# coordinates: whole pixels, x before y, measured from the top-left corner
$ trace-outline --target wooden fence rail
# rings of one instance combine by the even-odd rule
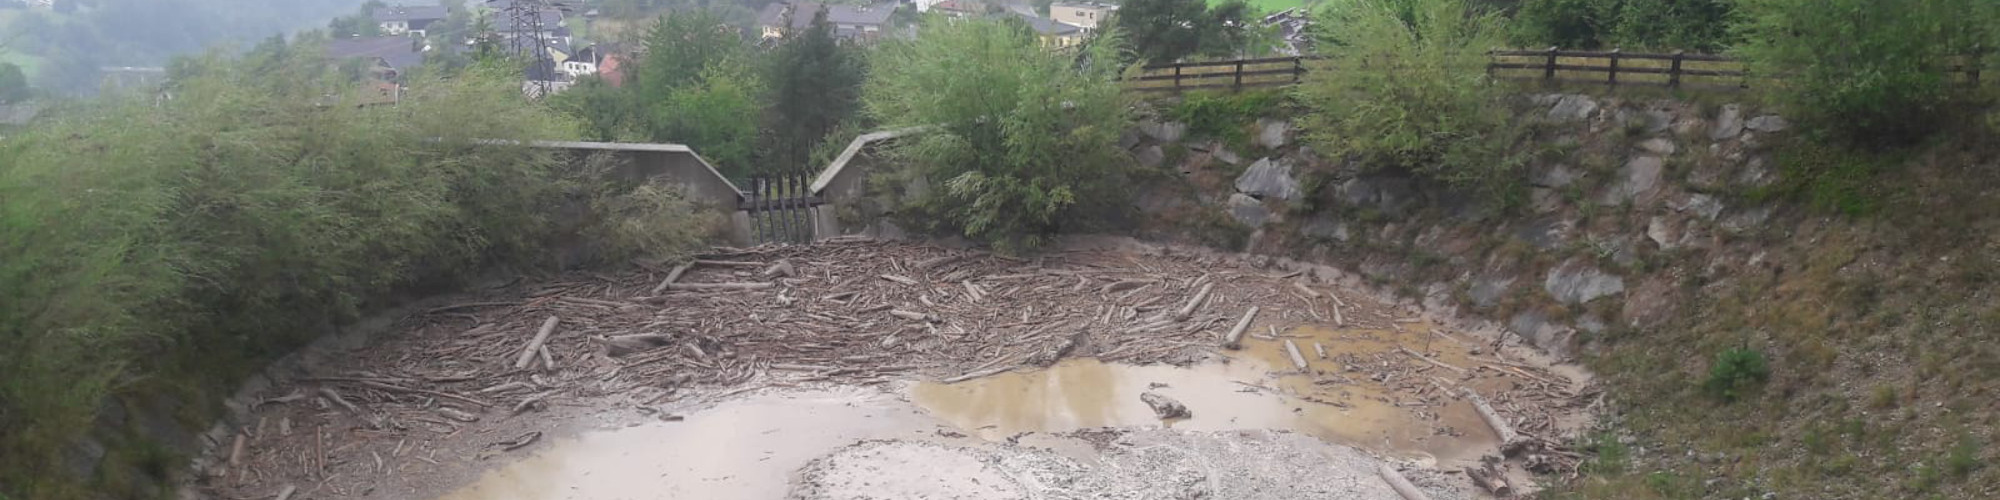
[[[1140,76],[1126,79],[1127,89],[1142,91],[1162,91],[1175,92],[1200,89],[1237,89],[1259,86],[1290,85],[1298,82],[1305,72],[1304,61],[1314,57],[1291,56],[1217,61],[1190,62],[1150,65],[1143,68]]]
[[[1609,85],[1649,85],[1676,88],[1687,86],[1742,89],[1750,85],[1750,74],[1742,62],[1726,56],[1709,54],[1692,54],[1681,51],[1669,53],[1626,53],[1621,50],[1601,51],[1565,51],[1552,47],[1545,50],[1497,50],[1489,52],[1488,74],[1496,78],[1507,79],[1581,83],[1603,83]]]
[[[1741,89],[1750,87],[1755,79],[1769,76],[1754,77],[1741,60],[1724,55],[1677,52],[1665,53],[1628,53],[1621,50],[1601,51],[1569,51],[1552,48],[1542,50],[1496,50],[1488,52],[1487,74],[1497,79],[1617,85],[1643,85],[1673,88],[1694,87],[1717,89]],[[1238,89],[1257,86],[1291,85],[1298,82],[1307,71],[1305,62],[1319,56],[1293,56],[1149,65],[1143,68],[1139,76],[1126,79],[1125,84],[1129,90],[1173,92],[1201,89]],[[1973,57],[1948,68],[1957,82],[1977,86],[1982,84],[1982,68]]]

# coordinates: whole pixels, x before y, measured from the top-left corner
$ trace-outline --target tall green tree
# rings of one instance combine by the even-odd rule
[[[1145,60],[1156,63],[1174,62],[1196,53],[1201,47],[1205,31],[1210,29],[1206,2],[1202,0],[1131,0],[1124,3],[1113,17],[1111,24],[1126,35],[1136,55]]]
[[[1615,47],[1657,50],[1678,49],[1701,52],[1720,52],[1737,41],[1733,30],[1736,19],[1736,0],[1523,0],[1516,11],[1512,41],[1518,45],[1536,47],[1554,46],[1572,49],[1595,49]]]
[[[1740,50],[1758,74],[1786,75],[1768,86],[1771,94],[1793,117],[1836,140],[1863,146],[1896,146],[1922,140],[1949,123],[1948,117],[1967,109],[1979,93],[1955,85],[1951,67],[1969,62],[1968,55],[1994,46],[2000,35],[2000,5],[1990,0],[1745,0],[1742,5],[1748,17]]]
[[[1111,19],[1110,24],[1125,34],[1136,56],[1153,63],[1166,63],[1197,55],[1215,58],[1246,56],[1267,53],[1278,43],[1274,30],[1261,26],[1259,21],[1264,14],[1246,0],[1225,0],[1212,6],[1204,0],[1134,0],[1124,3]]]
[[[1246,57],[1267,53],[1278,43],[1274,29],[1263,27],[1260,22],[1262,14],[1256,7],[1244,0],[1227,0],[1209,7],[1200,33],[1199,54],[1215,58]]]
[[[923,230],[954,233],[991,244],[1005,253],[1036,250],[1060,230],[1079,227],[1107,211],[1120,209],[1131,158],[1116,143],[1130,121],[1129,108],[1117,82],[1116,43],[1093,44],[1081,55],[1045,51],[1031,33],[994,20],[968,20],[955,23],[927,23],[916,41],[891,41],[876,51],[862,99],[868,112],[888,128],[926,127],[928,131],[894,142],[890,154],[901,160],[899,170],[885,176],[904,186],[929,185],[929,189],[909,188],[896,195],[906,221]],[[1101,35],[1117,39],[1114,31]]]
[[[1485,79],[1486,52],[1503,38],[1501,17],[1468,6],[1464,0],[1353,0],[1326,4],[1317,13],[1324,61],[1315,61],[1295,92],[1299,101],[1312,109],[1302,120],[1315,147],[1332,155],[1357,157],[1370,168],[1404,170],[1467,189],[1497,195],[1513,194],[1521,164],[1507,154],[1511,145],[1508,108],[1499,90]]]
[[[730,176],[739,178],[754,170],[763,85],[757,74],[747,69],[755,60],[741,29],[727,22],[719,11],[709,9],[673,10],[663,14],[645,36],[647,54],[633,66],[636,79],[626,87],[637,94],[631,102],[644,112],[644,129],[651,140],[688,144]]]
[[[655,139],[687,144],[732,178],[742,178],[755,171],[756,148],[763,91],[762,82],[745,66],[729,60],[712,65],[700,73],[696,81],[668,92],[665,100],[652,104],[654,132]]]
[[[719,12],[706,9],[671,11],[661,16],[645,36],[646,55],[636,71],[637,81],[647,94],[663,95],[669,90],[697,81],[705,69],[725,61],[743,63],[749,47],[740,29],[727,23]]]
[[[770,94],[766,128],[771,147],[765,163],[776,169],[796,169],[806,167],[814,149],[836,128],[855,119],[860,106],[859,98],[865,75],[864,62],[858,49],[841,43],[833,36],[833,29],[823,10],[813,14],[813,19],[806,29],[786,36],[783,43],[768,58],[766,64]]]

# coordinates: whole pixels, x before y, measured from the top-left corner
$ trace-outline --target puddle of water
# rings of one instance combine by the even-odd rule
[[[1010,373],[948,385],[924,382],[911,389],[912,400],[935,415],[985,439],[995,440],[1026,432],[1059,432],[1098,427],[1139,427],[1165,425],[1178,429],[1208,431],[1252,429],[1292,430],[1337,443],[1394,454],[1454,461],[1469,459],[1491,450],[1498,442],[1469,403],[1455,401],[1443,407],[1399,406],[1418,401],[1410,395],[1400,401],[1382,384],[1369,379],[1366,372],[1345,372],[1342,361],[1373,361],[1378,353],[1397,353],[1397,345],[1422,346],[1430,325],[1410,324],[1404,332],[1348,330],[1307,327],[1286,331],[1308,360],[1309,373],[1296,371],[1281,341],[1246,338],[1244,350],[1227,353],[1225,362],[1186,367],[1113,365],[1090,359],[1069,359],[1041,371]],[[1188,406],[1194,417],[1181,421],[1161,422],[1139,396],[1148,390],[1166,395]],[[1446,363],[1463,362],[1469,347],[1438,337],[1431,346],[1444,352],[1436,357]],[[1326,347],[1329,359],[1319,359],[1314,344]],[[1440,427],[1450,427],[1461,435],[1439,435]]]
[[[833,393],[767,394],[729,402],[689,415],[685,421],[644,425],[556,441],[533,456],[484,474],[475,484],[446,495],[440,500],[614,500],[668,498],[711,499],[777,499],[787,495],[791,474],[812,459],[859,440],[895,438],[910,439],[934,438],[941,423],[891,396],[868,390]]]

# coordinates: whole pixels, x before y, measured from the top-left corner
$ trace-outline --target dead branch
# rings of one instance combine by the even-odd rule
[[[669,286],[677,281],[681,276],[695,265],[694,262],[688,262],[675,267],[668,274],[659,284],[652,289],[650,295],[657,296],[664,292]]]

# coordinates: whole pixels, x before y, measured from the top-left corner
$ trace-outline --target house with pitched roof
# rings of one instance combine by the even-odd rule
[[[777,2],[768,5],[759,13],[758,22],[764,40],[782,39],[789,32],[800,31],[808,28],[817,12],[824,11],[836,38],[854,41],[873,41],[890,30],[890,18],[897,6],[893,3],[883,3],[864,6],[837,5],[801,2]]]
[[[365,73],[373,79],[391,82],[400,82],[403,75],[423,62],[424,57],[420,47],[421,41],[403,36],[385,36],[381,37],[354,37],[329,40],[323,52],[330,59],[337,62],[360,60],[366,65]]]
[[[1083,28],[1076,26],[1040,17],[1010,11],[996,16],[1017,19],[1025,24],[1036,33],[1044,48],[1065,48],[1080,45],[1085,39],[1087,34]]]
[[[447,18],[449,13],[444,6],[410,6],[394,5],[374,8],[371,12],[371,16],[377,22],[382,35],[401,35],[413,33],[419,36],[426,36],[428,27]]]

